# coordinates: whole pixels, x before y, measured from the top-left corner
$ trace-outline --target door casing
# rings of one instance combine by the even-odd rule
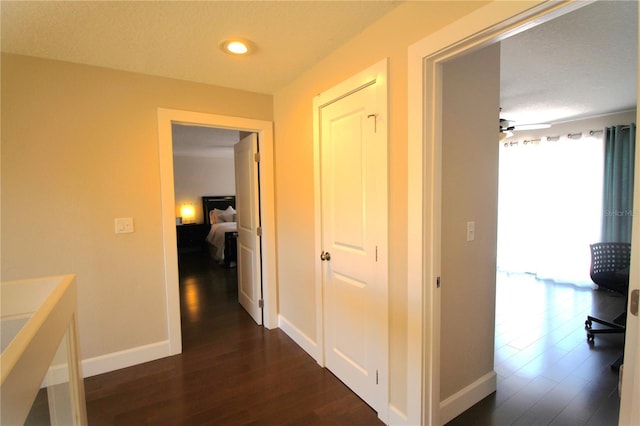
[[[174,355],[182,352],[176,235],[172,137],[171,123],[213,127],[257,133],[261,150],[260,183],[261,196],[262,250],[263,298],[264,326],[270,329],[278,327],[277,313],[275,212],[273,123],[268,121],[179,110],[157,108],[158,130],[163,244],[165,290],[166,294],[167,328],[170,355]]]

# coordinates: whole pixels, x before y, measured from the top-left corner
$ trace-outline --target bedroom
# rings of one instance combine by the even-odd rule
[[[190,340],[190,336],[205,336],[208,332],[203,328],[204,314],[222,308],[224,303],[238,303],[237,237],[236,206],[236,185],[234,155],[234,145],[249,133],[235,130],[192,125],[182,125],[173,123],[172,127],[175,206],[181,316],[183,320],[183,344]]]
[[[585,8],[504,41],[496,56],[501,59],[501,79],[495,83],[500,85],[500,104],[494,103],[504,108],[501,117],[514,120],[515,124],[552,123],[550,128],[537,131],[518,131],[505,137],[500,144],[500,168],[504,165],[504,153],[524,151],[523,162],[551,153],[547,136],[558,147],[579,144],[576,148],[583,148],[591,130],[601,137],[604,126],[635,122],[635,70],[615,79],[625,96],[619,96],[618,87],[610,85],[611,76],[619,74],[611,72],[602,76],[600,70],[610,63],[615,63],[621,75],[624,61],[612,58],[613,54],[597,56],[608,60],[588,59],[596,47],[617,46],[616,55],[625,56],[625,47],[629,46],[628,61],[632,62],[635,45],[623,41],[637,39],[637,35],[622,34],[623,42],[614,42],[599,35],[600,44],[589,42],[584,32],[608,31],[611,37],[612,27],[632,32],[633,25],[602,25],[602,9],[589,23],[575,22],[574,17],[579,16],[584,20],[589,8]],[[607,349],[612,351],[613,359],[600,361],[603,365],[601,387],[592,385],[595,392],[617,385],[617,373],[610,371],[609,366],[620,354],[620,342],[602,339],[591,350],[585,339],[584,323],[586,316],[599,308],[597,304],[586,306],[584,314],[580,311],[579,296],[591,296],[592,288],[573,289],[574,278],[558,277],[557,294],[575,293],[570,309],[575,309],[575,319],[550,321],[541,326],[536,322],[542,318],[552,317],[554,281],[547,285],[542,279],[535,285],[540,294],[533,296],[529,294],[525,274],[519,283],[515,274],[510,275],[498,275],[499,283],[510,277],[511,288],[497,296],[495,370],[498,375],[498,398],[495,406],[501,405],[497,415],[513,415],[515,406],[524,413],[530,414],[544,406],[547,416],[551,410],[533,397],[532,389],[550,376],[559,383],[572,373],[594,371],[590,363],[597,365],[595,354],[603,357]],[[508,227],[498,225],[498,269],[513,271],[539,271],[532,268],[540,265],[540,253],[552,253],[549,257],[566,267],[576,253],[587,253],[586,267],[582,258],[577,270],[589,280],[589,243],[599,241],[599,217],[596,217],[595,236],[583,228],[579,239],[561,240],[560,236],[568,233],[567,221],[574,225],[591,211],[578,204],[567,207],[567,203],[572,203],[576,190],[561,190],[560,197],[551,198],[550,193],[565,184],[589,182],[584,175],[602,177],[602,164],[599,173],[596,167],[587,166],[580,178],[576,178],[575,166],[587,163],[586,152],[573,151],[573,157],[560,160],[558,151],[554,151],[556,156],[526,168],[520,162],[516,167],[518,172],[528,170],[524,174],[505,179],[514,190],[506,197],[500,192],[501,201],[514,203],[507,215],[498,210],[498,220],[511,219]],[[463,307],[453,304],[463,299],[443,285],[444,327],[447,331],[442,348],[453,340],[450,326]],[[455,220],[451,219],[454,213],[451,208],[443,222],[457,224],[450,234],[452,242],[463,228],[465,220],[481,220],[467,212],[456,213]],[[442,357],[442,368],[450,372],[459,371],[460,360]],[[605,397],[580,414],[607,411]],[[562,230],[548,226],[542,229],[535,227],[542,218],[548,218],[556,224],[562,224]],[[549,25],[549,33],[561,40],[551,44],[539,34],[545,25]],[[608,95],[593,104],[587,103],[582,100],[602,91]],[[575,324],[576,333],[561,335],[562,331],[555,329],[561,324],[568,326]],[[594,185],[588,188],[587,198],[594,201],[602,199]],[[471,120],[459,110],[450,126]],[[528,388],[526,380],[514,391],[508,387],[521,378],[534,379]],[[511,390],[514,394],[519,391],[522,398],[505,399],[505,388]],[[474,130],[456,133],[457,139],[474,137]],[[622,102],[612,109],[607,102],[626,100],[632,94],[630,104]],[[562,362],[550,362],[549,358],[559,355],[565,356]],[[561,350],[551,344],[555,340],[563,340]],[[452,148],[445,149],[443,156],[453,157]],[[472,244],[459,237],[461,248]],[[469,199],[481,192],[476,186],[475,193],[467,193]],[[554,87],[552,96],[541,88]],[[543,235],[542,244],[537,246],[533,242]],[[587,379],[596,383],[598,375],[594,374]],[[584,80],[587,85],[577,90],[578,83]],[[565,305],[560,312],[566,315],[570,308]],[[443,277],[448,272],[448,280],[452,281],[450,270],[442,272]],[[633,11],[622,14],[633,19]],[[627,112],[622,114],[603,116],[613,112]],[[527,177],[531,177],[532,185],[525,183]],[[594,7],[611,5],[611,3],[592,5]],[[544,279],[546,271],[540,271],[540,277]],[[612,393],[611,400],[617,400],[617,394]],[[467,334],[476,334],[477,330],[471,329]],[[481,272],[474,267],[474,273],[479,276]],[[467,298],[473,304],[479,299]],[[445,167],[443,174],[454,166]],[[586,393],[587,386],[581,386],[582,391]],[[511,421],[500,418],[506,425]],[[546,348],[550,349],[548,353],[540,353]],[[551,174],[557,168],[560,173]],[[522,265],[525,269],[513,269]],[[450,268],[460,267],[454,263]],[[476,239],[482,238],[478,232]],[[551,167],[559,163],[560,167]],[[466,69],[473,69],[467,64]]]

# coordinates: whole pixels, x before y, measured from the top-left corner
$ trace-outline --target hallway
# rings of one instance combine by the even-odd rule
[[[235,271],[213,265],[204,254],[182,255],[179,262],[183,343],[183,354],[85,379],[88,416],[91,425],[167,425],[240,424],[370,425],[381,424],[376,413],[329,372],[319,367],[315,361],[280,330],[268,330],[256,325],[238,303]]]

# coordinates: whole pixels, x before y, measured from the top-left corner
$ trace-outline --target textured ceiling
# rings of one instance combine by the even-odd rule
[[[217,85],[262,93],[272,94],[397,5],[397,1],[379,0],[375,1],[77,1],[2,1],[2,51],[7,52],[66,61]],[[229,37],[241,37],[253,41],[258,49],[254,54],[244,58],[233,57],[219,50],[220,41]]]
[[[501,48],[501,117],[522,124],[565,121],[636,108],[637,99],[638,5],[637,1],[599,1],[503,41]]]
[[[105,1],[36,1],[1,2],[2,23],[2,51],[67,61],[272,94],[397,5],[395,1],[299,1]],[[501,96],[502,116],[521,124],[536,122],[556,122],[634,108],[636,104],[638,17],[636,1],[600,1],[503,41],[501,67]],[[232,57],[219,51],[219,41],[232,36],[240,36],[251,40],[258,46],[255,54],[245,58]]]

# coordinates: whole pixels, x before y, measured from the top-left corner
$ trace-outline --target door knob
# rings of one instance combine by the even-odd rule
[[[331,257],[329,252],[324,252],[323,250],[320,257],[322,261],[328,261],[332,258]]]

